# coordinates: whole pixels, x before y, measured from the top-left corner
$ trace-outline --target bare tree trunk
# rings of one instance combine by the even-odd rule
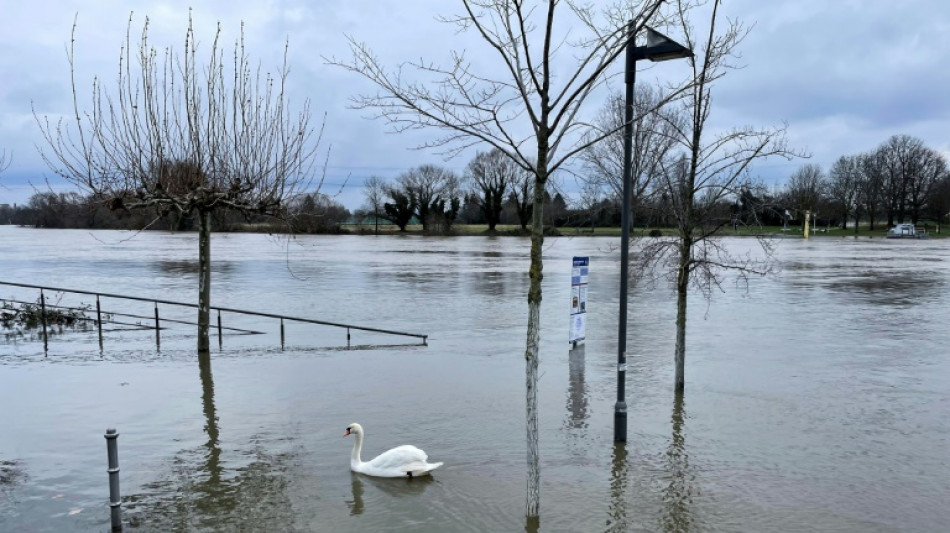
[[[532,227],[529,275],[530,283],[528,298],[528,318],[526,352],[526,402],[527,478],[526,516],[530,518],[539,516],[540,481],[537,388],[539,359],[541,286],[543,275],[542,251],[543,247],[543,217],[544,181],[539,175],[535,182],[533,201]]]
[[[210,289],[211,273],[210,269],[211,251],[211,210],[202,210],[198,212],[199,226],[199,294],[198,303],[199,307],[198,314],[198,353],[210,352],[209,338],[210,314]]]
[[[690,270],[690,257],[691,245],[684,243],[680,247],[680,254],[677,278],[677,304],[676,327],[676,336],[674,357],[675,361],[675,371],[674,390],[678,393],[683,393],[685,386],[685,350],[687,315],[687,307]]]

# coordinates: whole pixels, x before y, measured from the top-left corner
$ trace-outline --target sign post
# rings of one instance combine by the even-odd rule
[[[584,341],[586,336],[586,323],[589,270],[589,257],[574,257],[573,262],[571,280],[571,305],[570,320],[569,341],[575,348],[579,342]]]

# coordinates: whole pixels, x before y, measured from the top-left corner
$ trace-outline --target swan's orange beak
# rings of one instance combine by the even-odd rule
[[[344,437],[350,435],[350,430],[351,429],[347,428],[344,433],[343,435]]]

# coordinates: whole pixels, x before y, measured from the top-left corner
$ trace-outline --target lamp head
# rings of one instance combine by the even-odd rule
[[[693,53],[690,49],[674,41],[665,35],[649,27],[646,27],[647,39],[647,44],[643,47],[639,47],[644,58],[654,62],[664,61],[683,58],[692,57]]]

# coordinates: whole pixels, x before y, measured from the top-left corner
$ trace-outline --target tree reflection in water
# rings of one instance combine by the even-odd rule
[[[622,532],[627,530],[627,504],[626,497],[628,481],[627,451],[625,442],[614,442],[610,483],[611,493],[610,502],[608,510],[607,531],[612,532]]]
[[[672,415],[672,438],[665,457],[668,482],[663,492],[663,513],[660,519],[662,530],[668,532],[687,532],[693,529],[695,520],[691,512],[691,507],[694,488],[694,476],[691,470],[689,458],[685,444],[684,424],[686,417],[683,392],[676,392],[674,399],[674,405]]]
[[[202,405],[205,418],[204,430],[209,439],[205,444],[207,452],[204,468],[208,475],[208,479],[195,488],[204,494],[197,501],[199,508],[208,505],[208,511],[222,504],[229,507],[233,505],[232,495],[220,490],[222,484],[221,449],[219,441],[219,435],[218,418],[214,401],[214,386],[212,373],[210,352],[199,352],[198,356],[200,377],[202,386]]]
[[[232,463],[246,463],[229,471],[222,461],[219,421],[214,400],[214,386],[209,353],[199,353],[199,370],[202,389],[202,404],[205,421],[204,430],[208,440],[198,449],[188,449],[178,452],[172,461],[171,479],[164,479],[146,485],[142,493],[123,498],[127,525],[160,531],[183,530],[271,530],[294,531],[293,517],[288,508],[287,489],[288,485],[287,472],[291,458],[289,454],[270,454],[263,451],[264,446],[256,446],[251,450],[235,450]]]

